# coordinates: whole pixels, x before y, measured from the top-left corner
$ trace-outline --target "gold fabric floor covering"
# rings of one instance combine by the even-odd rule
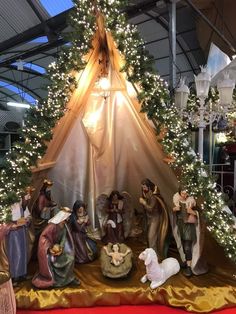
[[[33,287],[30,280],[20,283],[15,289],[16,299],[18,308],[27,309],[46,309],[64,307],[75,307],[112,306],[128,304],[132,305],[156,303],[163,304],[175,307],[182,307],[189,311],[204,313],[230,307],[236,307],[236,266],[224,257],[222,249],[217,246],[211,238],[208,242],[205,254],[209,264],[209,272],[203,275],[186,278],[181,272],[167,280],[165,284],[154,290],[150,290],[149,283],[141,284],[140,279],[145,273],[145,266],[138,258],[139,253],[145,248],[144,241],[131,239],[126,244],[131,247],[134,255],[133,264],[133,268],[127,278],[123,279],[109,279],[104,277],[101,271],[99,259],[89,264],[76,266],[75,272],[81,282],[80,286],[76,287],[72,286],[47,290],[40,290]],[[37,268],[37,263],[30,263],[30,273],[33,275]]]

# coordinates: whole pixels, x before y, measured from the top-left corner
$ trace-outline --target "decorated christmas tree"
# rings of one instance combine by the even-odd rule
[[[66,106],[73,92],[77,87],[76,73],[83,70],[86,66],[87,60],[85,56],[89,54],[98,24],[98,16],[102,16],[106,32],[111,33],[118,49],[125,60],[124,65],[119,71],[125,72],[128,80],[136,90],[142,109],[154,123],[157,133],[163,132],[161,143],[166,154],[171,162],[170,166],[179,171],[181,181],[192,196],[202,200],[201,207],[208,229],[220,245],[224,247],[226,255],[236,262],[236,239],[232,216],[221,209],[224,204],[221,193],[217,192],[215,180],[208,173],[207,167],[193,151],[188,141],[188,125],[180,118],[176,109],[170,98],[167,84],[153,71],[153,61],[145,49],[144,43],[140,36],[136,27],[127,23],[126,15],[122,11],[126,4],[124,0],[79,0],[74,2],[75,7],[70,18],[70,23],[73,29],[70,35],[71,44],[62,51],[57,62],[53,62],[48,69],[48,73],[52,82],[48,89],[48,98],[28,110],[25,125],[21,131],[21,139],[7,156],[5,163],[1,171],[0,196],[0,222],[7,222],[10,217],[11,205],[18,200],[27,187],[31,182],[31,173],[32,167],[36,167],[45,154],[48,144],[53,136],[53,129],[66,111]]]

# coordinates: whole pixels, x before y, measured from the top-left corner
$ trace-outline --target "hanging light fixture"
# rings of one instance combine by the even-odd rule
[[[227,72],[225,72],[223,73],[224,79],[218,82],[217,87],[219,94],[220,104],[224,106],[230,106],[232,102],[233,93],[234,85],[235,87],[235,82],[229,78],[229,73]]]
[[[101,72],[99,76],[98,77],[97,86],[99,90],[100,88],[103,97],[104,97],[105,100],[109,95],[110,90],[111,86],[109,75],[109,62],[105,53],[104,52],[103,58],[98,60],[98,61],[101,66]]]
[[[178,86],[175,90],[175,103],[178,109],[180,109],[181,112],[186,109],[188,97],[190,92],[188,87],[185,83],[185,78],[181,78]]]
[[[100,77],[99,81],[99,85],[101,89],[105,91],[109,90],[110,86],[110,82],[108,78],[109,77],[104,75]]]
[[[216,122],[217,129],[223,131],[227,130],[228,126],[227,121],[227,113],[234,109],[232,102],[233,91],[235,84],[235,82],[229,78],[229,74],[224,72],[224,77],[222,81],[218,82],[217,87],[219,94],[220,102],[221,106],[214,106],[213,108],[211,103],[207,104],[205,102],[208,96],[210,86],[211,78],[210,74],[207,70],[207,67],[200,66],[201,71],[195,78],[196,90],[197,98],[199,98],[199,101],[195,103],[195,108],[190,112],[186,110],[187,101],[189,90],[185,84],[184,80],[181,80],[179,85],[175,91],[175,100],[177,107],[180,111],[180,115],[186,118],[187,121],[194,125],[198,127],[198,152],[201,159],[203,159],[203,145],[204,139],[203,132],[207,125],[209,125],[211,133],[212,128],[212,124]],[[212,161],[211,157],[209,157],[210,165],[211,170]]]
[[[195,78],[196,89],[197,95],[198,98],[203,99],[207,98],[209,90],[211,78],[210,74],[207,71],[207,67],[201,66],[200,65],[201,72],[196,76],[194,76]]]

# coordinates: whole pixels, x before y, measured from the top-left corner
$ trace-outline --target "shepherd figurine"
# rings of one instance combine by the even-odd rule
[[[147,280],[151,281],[151,282],[150,286],[152,290],[160,286],[170,277],[174,275],[180,271],[180,267],[179,263],[176,259],[171,257],[164,259],[159,265],[156,253],[153,248],[147,248],[142,252],[140,253],[139,258],[139,259],[143,260],[146,267],[146,274],[142,277],[140,281],[144,284]]]

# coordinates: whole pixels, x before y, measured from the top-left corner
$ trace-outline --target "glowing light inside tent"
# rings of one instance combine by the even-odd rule
[[[99,110],[86,114],[86,115],[83,120],[83,123],[87,126],[85,127],[91,128],[95,126],[96,126],[96,125],[100,119],[102,111],[102,109],[99,109]]]
[[[108,78],[106,77],[101,77],[99,81],[99,85],[101,89],[106,91],[107,90],[110,88],[110,82]]]
[[[117,91],[116,94],[116,105],[118,108],[124,105],[125,103],[123,94],[119,91]]]

